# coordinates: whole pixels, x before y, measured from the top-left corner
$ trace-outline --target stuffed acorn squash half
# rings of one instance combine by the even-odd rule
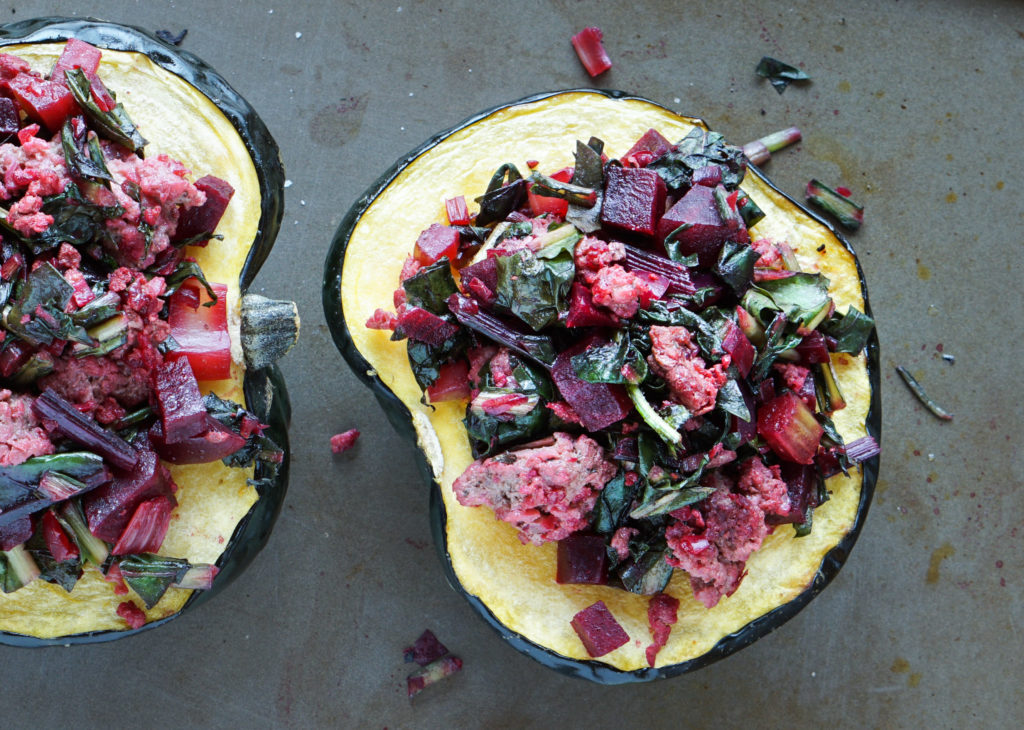
[[[324,307],[337,345],[356,373],[371,387],[398,430],[415,440],[430,490],[435,540],[450,582],[512,646],[558,671],[607,683],[647,680],[696,669],[749,644],[793,616],[834,577],[855,541],[868,509],[876,477],[880,414],[877,341],[869,324],[843,346],[836,329],[814,332],[821,323],[870,323],[864,279],[853,251],[831,226],[783,194],[702,122],[618,92],[583,90],[540,95],[485,112],[429,140],[398,162],[350,209],[333,242],[325,270]],[[709,542],[724,556],[727,546],[712,532],[736,534],[741,515],[752,536],[742,557],[707,561]],[[819,481],[820,463],[838,456],[844,468]],[[861,459],[843,459],[853,443],[866,447]],[[462,201],[475,199],[481,212],[469,217]],[[693,392],[709,386],[711,396],[702,404]],[[756,489],[771,483],[776,504]],[[456,261],[453,282],[441,253]],[[588,558],[583,542],[599,546]],[[797,353],[813,343],[817,354]]]
[[[291,302],[275,302],[245,293],[277,237],[283,205],[283,171],[275,142],[251,106],[203,61],[138,29],[94,20],[43,18],[0,27],[0,52],[4,57],[0,117],[16,126],[2,144],[7,183],[3,228],[6,308],[43,304],[16,322],[5,313],[4,415],[38,435],[30,460],[3,449],[0,530],[5,541],[0,602],[0,642],[24,646],[107,641],[160,625],[216,593],[240,573],[267,541],[287,487],[289,405],[283,381],[273,361],[295,342],[298,320]],[[60,374],[98,392],[104,379],[122,378],[101,405],[83,399]],[[43,190],[42,210],[31,210],[33,186],[54,182],[65,188],[57,196]],[[12,181],[13,171],[26,170],[27,194]],[[19,359],[23,350],[44,366],[34,372]],[[117,352],[139,352],[145,335],[149,355],[118,357]],[[13,547],[22,524],[33,536]],[[133,387],[137,410],[120,397]],[[68,302],[61,292],[69,281],[77,285]],[[191,200],[170,199],[179,188]],[[53,289],[43,289],[42,269]],[[225,443],[239,448],[227,457]]]

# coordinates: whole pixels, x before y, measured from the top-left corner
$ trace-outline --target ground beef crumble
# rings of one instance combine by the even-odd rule
[[[496,517],[517,527],[521,541],[538,545],[548,541],[557,541],[587,526],[587,517],[595,505],[599,492],[615,473],[616,466],[606,459],[601,447],[585,434],[575,438],[563,432],[555,432],[553,444],[514,451],[474,462],[452,485],[458,500],[463,506],[490,506]]]
[[[682,326],[652,326],[649,331],[653,350],[648,360],[654,372],[667,381],[673,401],[687,407],[695,416],[707,413],[714,408],[718,391],[729,378],[721,363],[708,368],[700,356],[689,331]]]
[[[32,457],[54,453],[54,447],[43,428],[32,412],[31,407],[32,398],[27,396],[13,395],[10,390],[2,389],[0,393],[0,465],[5,466],[17,465]]]

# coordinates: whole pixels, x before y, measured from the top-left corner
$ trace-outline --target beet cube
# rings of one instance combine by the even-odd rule
[[[823,364],[829,362],[830,358],[826,339],[822,333],[816,330],[812,330],[809,334],[804,336],[800,344],[796,346],[795,350],[799,356],[799,364],[806,366],[813,364]]]
[[[731,361],[741,376],[745,378],[752,368],[756,355],[756,350],[739,326],[729,320],[728,330],[722,341],[722,347],[731,357]]]
[[[65,82],[65,70],[80,69],[86,77],[91,79],[97,73],[101,57],[101,50],[79,39],[69,39],[66,44],[50,75],[51,80],[61,83]]]
[[[656,130],[652,128],[647,130],[620,159],[627,164],[631,162],[643,167],[673,149],[672,143]]]
[[[776,454],[782,459],[800,464],[812,464],[824,431],[812,412],[797,395],[791,392],[786,392],[763,404],[758,413],[757,430]]]
[[[632,402],[622,385],[602,383],[589,383],[579,378],[574,369],[571,361],[573,356],[581,353],[590,347],[604,345],[608,342],[596,335],[560,353],[554,361],[551,371],[552,378],[563,398],[578,416],[584,427],[590,431],[597,431],[621,420],[628,416],[632,409]]]
[[[574,282],[571,287],[568,313],[565,323],[567,327],[615,327],[618,323],[614,315],[606,311],[598,309],[593,303],[590,289],[579,282]]]
[[[465,290],[479,300],[479,297],[475,296],[476,292],[470,285],[473,279],[478,279],[491,294],[497,290],[497,264],[496,257],[488,257],[480,261],[460,269],[460,278]]]
[[[208,426],[208,415],[194,374],[187,358],[180,358],[160,366],[154,375],[153,389],[161,419],[164,441],[168,444],[173,444],[200,433]]]
[[[418,262],[424,265],[433,264],[446,255],[451,262],[455,260],[458,254],[460,237],[458,231],[454,228],[436,223],[421,232],[415,245],[413,255]]]
[[[607,169],[605,193],[601,211],[601,222],[607,226],[652,237],[665,210],[666,190],[665,183],[655,171],[647,169],[618,167],[611,167]]]
[[[469,363],[464,358],[455,361],[446,363],[439,368],[439,374],[437,380],[427,388],[428,399],[431,403],[468,398],[470,394],[469,371]]]
[[[716,261],[723,243],[736,233],[735,229],[729,227],[722,219],[717,208],[713,188],[697,185],[689,190],[674,206],[665,213],[657,227],[657,239],[663,243],[666,237],[681,226],[686,225],[690,227],[674,235],[673,240],[679,242],[680,252],[684,255],[698,254],[701,267],[711,267]]]
[[[608,580],[608,567],[607,552],[604,538],[600,535],[577,532],[558,542],[556,582],[560,584],[587,584],[606,585]]]
[[[216,229],[234,193],[234,188],[227,182],[210,174],[196,181],[195,187],[206,195],[206,201],[200,206],[187,209],[180,216],[173,240],[177,242],[200,236],[206,236],[202,240],[196,241],[194,245],[205,246]]]
[[[0,142],[3,142],[17,134],[20,128],[18,110],[13,100],[4,96],[0,96]]]
[[[246,439],[233,431],[206,413],[205,426],[200,433],[180,439],[172,444],[165,440],[162,425],[159,421],[150,429],[149,436],[154,449],[162,459],[175,464],[196,464],[217,461],[233,454],[245,445]]]
[[[598,601],[575,615],[572,620],[571,624],[591,657],[599,657],[609,653],[629,642],[629,636],[617,621],[606,606],[603,601]]]
[[[417,307],[410,307],[400,316],[396,329],[396,334],[404,335],[410,339],[426,343],[434,347],[439,347],[459,332],[458,326],[424,309]]]
[[[90,532],[97,537],[108,542],[116,544],[139,504],[146,500],[161,495],[169,496],[173,494],[171,476],[153,450],[145,449],[138,452],[139,458],[135,467],[128,471],[118,473],[112,481],[89,492],[81,499]]]
[[[78,111],[78,107],[71,92],[65,85],[25,74],[21,74],[2,84],[30,119],[47,127],[51,132],[58,130],[67,118]]]
[[[713,188],[720,184],[722,180],[722,170],[720,166],[716,165],[707,165],[694,170],[691,183],[695,186],[704,186]]]
[[[131,601],[126,601],[119,604],[116,610],[117,615],[123,619],[132,630],[137,629],[142,627],[146,622],[146,614]]]
[[[162,495],[141,503],[136,509],[131,519],[111,551],[112,555],[126,555],[142,553],[155,553],[159,551],[168,530],[172,511],[176,505],[174,496]]]

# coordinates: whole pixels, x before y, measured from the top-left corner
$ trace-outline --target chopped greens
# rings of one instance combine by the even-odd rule
[[[897,366],[896,370],[911,391],[924,406],[934,415],[938,418],[945,421],[949,421],[953,420],[953,415],[941,407],[932,399],[927,394],[924,388],[910,373],[904,366]]]
[[[755,69],[756,75],[769,80],[775,90],[780,94],[784,92],[790,83],[798,81],[806,81],[811,78],[803,71],[791,65],[770,57],[764,56],[760,61]]]

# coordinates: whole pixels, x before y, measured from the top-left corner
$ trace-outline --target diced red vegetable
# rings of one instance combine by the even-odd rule
[[[0,550],[7,551],[23,543],[32,536],[33,529],[31,516],[27,514],[4,523],[0,523]]]
[[[644,167],[674,148],[672,143],[659,132],[652,128],[647,130],[621,158],[623,164]]]
[[[43,511],[40,515],[40,529],[45,543],[50,553],[57,562],[62,562],[79,557],[80,553],[78,547],[62,528],[58,520],[52,511],[48,509]]]
[[[397,316],[393,313],[378,307],[367,321],[365,326],[369,329],[384,330],[389,330],[393,331],[397,325]]]
[[[425,688],[461,670],[463,664],[461,658],[451,655],[447,655],[425,666],[407,677],[407,693],[410,700]]]
[[[162,465],[154,450],[145,449],[139,452],[138,462],[135,468],[116,475],[112,481],[89,492],[81,498],[90,532],[97,537],[111,543],[117,542],[139,504],[148,499],[163,495],[173,496],[173,482],[166,467]]]
[[[142,627],[146,622],[146,617],[144,612],[131,601],[124,601],[118,605],[116,611],[118,616],[125,620],[131,629],[137,629]]]
[[[56,392],[49,388],[32,402],[32,412],[41,420],[52,421],[60,432],[73,441],[86,447],[102,456],[111,464],[121,469],[129,470],[137,466],[139,459],[138,452],[121,437],[103,428],[92,417],[82,413]]]
[[[605,539],[600,535],[578,532],[558,541],[557,557],[556,582],[560,584],[587,584],[606,585],[608,581],[608,560]]]
[[[172,336],[179,348],[168,352],[166,358],[172,361],[186,357],[197,380],[221,380],[231,377],[231,354],[230,337],[227,326],[227,288],[226,284],[212,283],[212,288],[217,297],[216,303],[211,306],[204,306],[210,299],[205,289],[190,279],[179,288],[169,299],[169,322]]]
[[[692,178],[692,183],[694,186],[699,185],[713,188],[720,184],[722,180],[722,170],[720,166],[716,165],[707,165],[694,170]]]
[[[106,582],[112,584],[115,595],[124,595],[128,593],[128,588],[124,581],[119,562],[112,562],[103,577]]]
[[[432,403],[468,398],[470,394],[470,384],[468,379],[469,369],[469,363],[464,358],[441,365],[439,375],[436,381],[427,388],[428,400]]]
[[[33,352],[33,348],[20,340],[13,340],[0,351],[0,377],[9,378],[21,368],[31,357]]]
[[[573,282],[570,292],[569,308],[565,324],[569,327],[616,327],[618,322],[615,316],[605,310],[597,308],[593,303],[590,289],[579,282]]]
[[[601,210],[601,221],[605,225],[622,230],[647,236],[654,236],[658,223],[665,211],[666,191],[665,183],[655,170],[648,169],[610,166],[607,170],[605,192]]]
[[[599,657],[609,653],[629,642],[629,636],[617,621],[606,606],[603,601],[599,601],[574,615],[571,624],[591,657]]]
[[[408,307],[399,318],[396,329],[396,333],[417,341],[423,342],[435,347],[440,347],[444,342],[458,334],[459,329],[456,325],[424,309],[417,307]]]
[[[486,306],[493,301],[497,285],[497,262],[495,257],[487,257],[480,261],[460,269],[460,280],[465,291]],[[475,287],[471,284],[475,278],[484,288]]]
[[[350,449],[354,446],[361,434],[359,430],[353,428],[341,433],[333,435],[330,440],[332,452],[336,454],[341,453]]]
[[[548,214],[562,218],[566,216],[569,204],[566,200],[555,197],[537,195],[532,192],[533,183],[529,183],[527,190],[527,200],[532,216],[540,216],[544,214]],[[571,181],[573,173],[573,168],[565,168],[554,173],[550,177],[554,180],[567,183]]]
[[[422,265],[432,264],[446,256],[450,262],[455,261],[458,254],[460,237],[458,232],[455,228],[435,223],[420,233],[413,251],[414,258]]]
[[[13,100],[4,96],[0,96],[0,142],[6,141],[11,137],[17,134],[20,128],[20,121],[18,113],[18,109]]]
[[[632,411],[632,402],[622,385],[602,383],[589,383],[578,377],[572,364],[572,357],[581,353],[591,347],[607,344],[605,340],[595,335],[561,352],[556,358],[551,370],[552,378],[563,398],[572,408],[588,431],[598,431],[625,418]]]
[[[187,359],[183,358],[162,364],[156,371],[153,380],[153,391],[161,421],[164,443],[173,444],[198,434],[207,427],[208,414],[195,376]]]
[[[798,524],[805,521],[808,509],[818,505],[818,477],[813,466],[782,462],[781,475],[787,486],[790,508],[788,513],[784,515],[766,513],[765,518],[766,522],[771,525],[786,524]]]
[[[448,654],[448,650],[429,629],[423,632],[413,645],[405,648],[404,657],[406,662],[414,662],[421,666],[425,666]]]
[[[162,495],[153,499],[142,502],[136,509],[132,517],[111,552],[114,555],[125,555],[143,553],[157,553],[164,540],[170,523],[171,514],[177,503],[173,496]]]
[[[95,76],[98,70],[101,57],[101,50],[83,41],[73,38],[68,40],[50,75],[51,80],[63,83],[65,79],[65,70],[80,69],[88,79]]]
[[[470,224],[470,217],[467,204],[464,196],[461,195],[454,198],[446,199],[445,203],[447,216],[451,226],[461,226]]]
[[[693,187],[673,206],[662,217],[657,227],[657,236],[659,243],[664,242],[667,237],[682,226],[690,226],[675,234],[672,240],[678,241],[680,252],[684,255],[698,254],[701,267],[709,268],[715,263],[723,243],[735,234],[735,230],[730,228],[722,219],[717,207],[713,189],[698,185]]]
[[[162,425],[159,421],[149,430],[149,437],[154,449],[163,460],[176,464],[191,464],[208,463],[228,457],[243,447],[246,443],[246,439],[207,414],[203,429],[195,435],[182,438],[172,444],[165,441]]]
[[[31,119],[47,127],[51,132],[58,130],[67,118],[78,112],[78,107],[71,92],[65,85],[26,74],[21,74],[7,81],[0,83],[0,90],[5,90],[12,96],[20,108]]]
[[[116,105],[116,101],[113,96],[107,89],[99,76],[94,76],[90,81],[90,89],[93,100],[101,111],[106,112],[113,110]]]
[[[195,181],[195,187],[206,195],[206,201],[200,206],[186,209],[180,216],[173,239],[175,241],[182,241],[199,236],[206,236],[192,245],[205,246],[216,229],[234,193],[234,187],[226,181],[211,175],[207,175]]]
[[[663,593],[658,593],[650,598],[648,608],[648,619],[652,638],[652,642],[647,648],[645,653],[649,666],[654,667],[657,654],[667,643],[673,625],[677,622],[679,603],[678,599]]]
[[[756,350],[739,326],[729,321],[727,334],[722,339],[722,347],[731,357],[731,361],[741,376],[745,378],[749,373],[753,366],[756,355]]]
[[[812,464],[824,431],[812,412],[795,393],[786,392],[763,404],[758,411],[758,432],[780,458],[800,464]]]
[[[572,37],[571,41],[579,59],[590,76],[595,77],[611,68],[612,63],[602,44],[603,34],[598,27],[587,27]]]
[[[801,365],[821,364],[829,362],[830,358],[827,343],[823,334],[817,330],[813,330],[808,334],[804,336],[800,344],[795,349],[800,357],[799,361]]]

